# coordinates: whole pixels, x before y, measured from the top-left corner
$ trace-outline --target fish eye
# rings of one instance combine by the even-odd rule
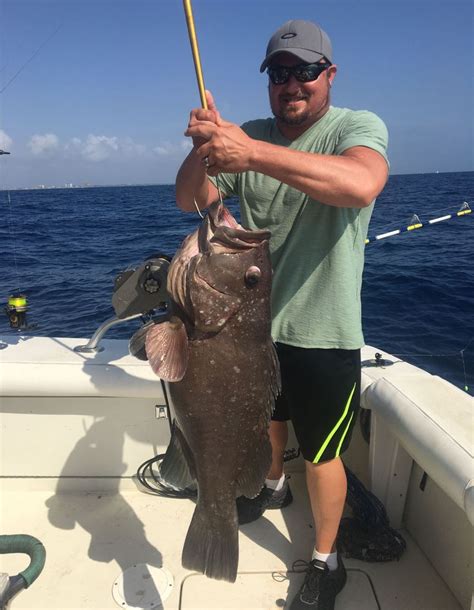
[[[252,266],[246,271],[245,276],[245,282],[247,286],[251,288],[255,286],[259,281],[261,277],[261,270],[256,266]]]

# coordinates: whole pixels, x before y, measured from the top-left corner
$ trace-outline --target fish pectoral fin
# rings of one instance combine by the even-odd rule
[[[183,434],[176,423],[174,422],[170,441],[163,460],[160,465],[160,476],[165,482],[179,489],[183,489],[196,486],[194,461],[192,455],[191,449],[189,447]]]
[[[148,323],[140,327],[132,336],[129,341],[129,353],[140,360],[146,361],[148,358],[145,347],[145,342],[146,336],[148,332],[153,326],[154,322],[148,322]]]
[[[180,381],[184,376],[186,372],[188,360],[188,339],[186,329],[184,323],[174,315],[169,321],[155,324],[148,331],[146,335],[145,344],[146,353],[151,366],[153,370],[159,377],[165,381],[172,382]]]

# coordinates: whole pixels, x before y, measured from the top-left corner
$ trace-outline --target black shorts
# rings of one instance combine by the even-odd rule
[[[282,393],[277,399],[272,419],[276,421],[286,421],[291,419],[300,448],[305,460],[315,463],[326,461],[339,456],[348,448],[360,405],[360,385],[361,373],[360,350],[326,349],[308,349],[277,343],[277,351],[280,363],[282,379]]]

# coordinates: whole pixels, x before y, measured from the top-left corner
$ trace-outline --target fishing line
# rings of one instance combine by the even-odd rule
[[[469,387],[467,384],[467,379],[466,368],[465,364],[464,355],[462,351],[461,353],[462,363],[463,367],[464,381],[464,390],[467,392],[469,392]]]
[[[220,203],[223,204],[223,199],[221,190],[219,186],[219,175],[216,175],[216,185],[218,193]],[[200,209],[195,198],[193,196],[193,200],[195,208],[201,219],[204,219],[204,215],[202,214]]]
[[[220,203],[223,204],[223,200],[221,190],[219,186],[219,175],[216,175],[216,186],[218,191],[219,199]]]
[[[467,378],[465,362],[464,356],[464,352],[474,339],[474,335],[465,347],[461,350],[460,350],[462,361],[464,376],[464,384],[465,382],[464,388],[467,393],[469,389],[469,388],[467,384]]]
[[[14,81],[29,63],[31,63],[34,59],[39,53],[46,45],[52,39],[62,26],[61,23],[44,42],[40,44],[40,46],[34,52],[30,57],[17,71],[10,79],[2,89],[0,89],[0,94],[2,94]]]
[[[463,373],[464,381],[464,391],[469,392],[469,387],[467,381],[467,374],[464,353],[470,345],[474,340],[474,335],[463,348],[457,352],[453,353],[443,354],[421,353],[391,353],[391,355],[399,358],[404,357],[429,357],[438,358],[445,357],[454,358],[461,357]]]
[[[12,225],[12,210],[10,193],[9,190],[7,194],[8,202],[8,212],[5,214],[8,218],[8,228],[12,243],[11,253],[13,253],[14,265],[14,271],[17,281],[17,290],[12,292],[9,296],[7,304],[4,311],[8,318],[9,322],[10,328],[19,331],[31,330],[37,326],[36,324],[28,324],[27,319],[28,302],[26,294],[21,294],[20,283],[20,276],[18,266],[17,255],[16,250],[17,244]]]
[[[204,218],[203,214],[201,212],[200,208],[199,208],[197,203],[195,197],[193,197],[194,206],[195,206],[197,212],[201,218],[202,219]]]
[[[474,335],[463,349],[458,352],[454,353],[443,354],[421,353],[403,353],[405,354],[394,353],[391,355],[398,356],[421,356],[444,357],[456,357],[459,353],[463,353],[474,339]]]
[[[9,212],[8,213],[8,225],[10,236],[12,240],[13,245],[12,250],[14,262],[14,268],[17,281],[17,288],[18,292],[21,292],[20,285],[20,277],[18,267],[16,252],[16,246],[17,244],[16,237],[14,234],[12,222],[12,210],[10,192],[8,190],[7,195]]]

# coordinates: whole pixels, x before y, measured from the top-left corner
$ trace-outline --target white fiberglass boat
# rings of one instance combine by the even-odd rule
[[[298,459],[288,463],[294,502],[282,511],[268,511],[258,521],[241,527],[239,572],[236,583],[230,584],[185,571],[181,565],[181,550],[194,507],[193,500],[153,496],[137,483],[135,472],[144,461],[165,450],[169,439],[169,423],[163,418],[165,401],[161,385],[147,364],[129,356],[127,340],[101,340],[102,351],[84,353],[73,351],[84,339],[4,336],[0,353],[1,409],[0,534],[31,534],[42,542],[46,550],[46,566],[36,581],[9,602],[11,609],[69,609],[162,608],[166,610],[228,609],[264,610],[282,608],[295,594],[304,575],[291,571],[295,559],[309,559],[314,537],[311,513],[305,487],[303,463]],[[400,560],[381,563],[345,559],[349,581],[337,601],[336,610],[469,610],[472,606],[472,568],[474,505],[473,468],[472,399],[452,384],[367,345],[363,351],[362,405],[371,411],[370,445],[356,426],[352,447],[343,458],[355,475],[384,502],[392,527],[400,530],[408,545]],[[29,564],[25,555],[0,554],[0,573],[15,575]],[[294,438],[290,436],[289,447],[295,447]]]

